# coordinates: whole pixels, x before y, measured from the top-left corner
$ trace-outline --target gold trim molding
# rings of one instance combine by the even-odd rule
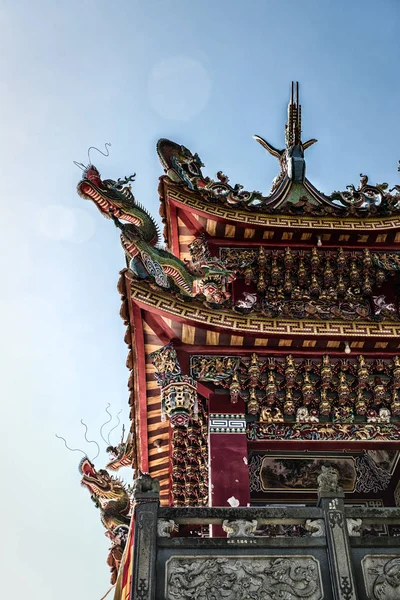
[[[168,197],[177,203],[200,212],[204,218],[216,217],[234,223],[256,226],[279,228],[291,228],[308,229],[317,228],[323,230],[364,231],[382,231],[400,228],[400,215],[396,217],[366,218],[356,218],[320,217],[307,215],[273,214],[245,211],[217,204],[206,203],[192,195],[187,194],[168,186]]]
[[[394,338],[400,338],[400,323],[368,322],[363,321],[349,322],[308,320],[271,319],[257,315],[239,315],[232,311],[211,309],[196,301],[186,302],[167,292],[150,289],[147,284],[131,279],[130,286],[132,300],[140,305],[149,307],[161,312],[171,318],[177,318],[198,326],[216,328],[231,332],[236,335],[243,334],[258,336],[314,336],[355,338],[353,337]]]

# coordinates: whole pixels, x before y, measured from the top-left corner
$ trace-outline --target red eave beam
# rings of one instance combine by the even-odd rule
[[[149,468],[148,451],[147,405],[146,372],[146,362],[144,342],[144,336],[142,324],[142,317],[140,308],[130,301],[131,311],[134,329],[135,351],[135,359],[134,363],[135,367],[134,375],[135,397],[137,398],[139,406],[137,412],[139,427],[140,463],[139,467],[141,471],[148,472]]]
[[[197,237],[206,232],[204,228],[190,213],[180,207],[179,209],[178,216],[186,226],[190,232],[193,236]]]
[[[162,343],[166,345],[172,342],[176,343],[180,343],[180,341],[177,337],[174,331],[167,325],[163,319],[158,319],[151,313],[147,311],[143,311],[143,318],[144,320],[159,338]]]

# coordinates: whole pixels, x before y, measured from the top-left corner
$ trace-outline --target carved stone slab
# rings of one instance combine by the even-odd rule
[[[324,596],[322,586],[319,562],[313,557],[302,555],[246,556],[214,556],[182,557],[173,556],[166,562],[165,596],[167,600],[184,600],[188,598],[222,600],[274,600],[281,597],[287,600],[296,600],[302,598],[309,600],[322,600]]]
[[[366,591],[368,600],[400,600],[400,555],[381,555],[366,555],[362,560],[362,567]]]

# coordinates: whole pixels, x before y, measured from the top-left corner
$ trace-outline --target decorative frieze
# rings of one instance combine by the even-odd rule
[[[210,433],[246,433],[246,420],[244,414],[210,414],[209,421],[209,429]]]
[[[363,318],[372,320],[399,319],[398,302],[394,297],[387,299],[380,289],[387,279],[400,271],[400,253],[372,253],[366,248],[361,251],[346,252],[342,247],[335,251],[325,250],[315,247],[310,250],[288,248],[271,250],[263,248],[220,248],[220,257],[223,263],[240,277],[244,278],[247,288],[242,297],[236,300],[233,310],[245,314],[256,312],[275,317],[281,315],[297,318],[305,318],[309,316],[322,319],[333,319],[358,320]]]
[[[236,247],[232,248],[220,247],[220,258],[226,266],[245,278],[248,285],[258,282],[258,277],[261,270],[265,272],[264,276],[266,284],[270,283],[275,287],[282,283],[282,289],[289,297],[293,297],[293,292],[297,288],[306,290],[305,293],[312,293],[313,289],[307,288],[308,284],[317,282],[314,292],[314,296],[320,296],[324,289],[335,288],[339,296],[344,295],[352,286],[356,286],[356,295],[363,293],[370,296],[372,285],[379,287],[383,285],[388,275],[400,270],[400,252],[371,252],[366,248],[359,251],[346,251],[343,247],[333,251],[315,247],[310,250],[306,249],[278,248],[272,250],[261,247],[256,249]],[[291,277],[286,277],[287,272]]]
[[[166,562],[165,591],[165,600],[185,600],[189,598],[212,598],[216,600],[222,600],[226,598],[285,598],[292,600],[303,598],[310,600],[321,600],[324,596],[321,579],[320,565],[317,559],[308,555],[240,556],[215,555],[198,557],[182,556],[173,556]]]
[[[259,423],[247,423],[247,436],[248,440],[266,440],[270,441],[279,440],[302,441],[322,440],[339,441],[357,441],[361,442],[370,441],[400,441],[400,423],[379,424],[373,423],[309,423],[305,424],[299,423],[282,423],[278,424],[274,423],[269,424]]]
[[[219,328],[238,336],[249,334],[253,336],[300,336],[302,340],[311,335],[330,339],[334,336],[349,339],[364,337],[377,338],[383,341],[389,341],[400,336],[400,326],[399,322],[350,321],[326,320],[318,320],[311,316],[305,319],[294,317],[287,318],[283,315],[276,318],[255,314],[244,315],[227,309],[216,310],[196,301],[188,302],[177,296],[168,295],[163,291],[150,288],[146,283],[133,278],[126,272],[126,279],[130,279],[130,298],[134,301],[153,308],[170,318],[177,317],[181,320],[185,320],[195,326]]]
[[[282,423],[289,421],[295,421],[300,424],[307,423],[317,424],[321,419],[335,423],[353,423],[357,420],[373,424],[389,424],[392,416],[396,417],[400,416],[400,356],[395,356],[390,359],[373,359],[360,355],[350,358],[335,358],[325,355],[320,359],[302,359],[288,355],[283,359],[270,357],[264,358],[253,352],[250,357],[214,356],[195,355],[191,357],[190,372],[194,379],[213,382],[229,391],[233,404],[241,397],[247,404],[248,413],[255,415],[260,414],[259,420],[267,424]]]
[[[375,555],[365,555],[361,562],[365,587],[368,600],[397,600],[400,596],[400,556],[395,554],[377,554]]]

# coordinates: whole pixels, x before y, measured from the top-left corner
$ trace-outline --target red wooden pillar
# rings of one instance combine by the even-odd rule
[[[248,457],[246,433],[245,411],[244,402],[240,401],[236,404],[216,400],[214,395],[210,400],[209,427],[210,488],[210,505],[223,507],[236,506],[247,506],[250,502],[250,496],[248,466]],[[221,410],[221,408],[228,408],[228,410]]]

